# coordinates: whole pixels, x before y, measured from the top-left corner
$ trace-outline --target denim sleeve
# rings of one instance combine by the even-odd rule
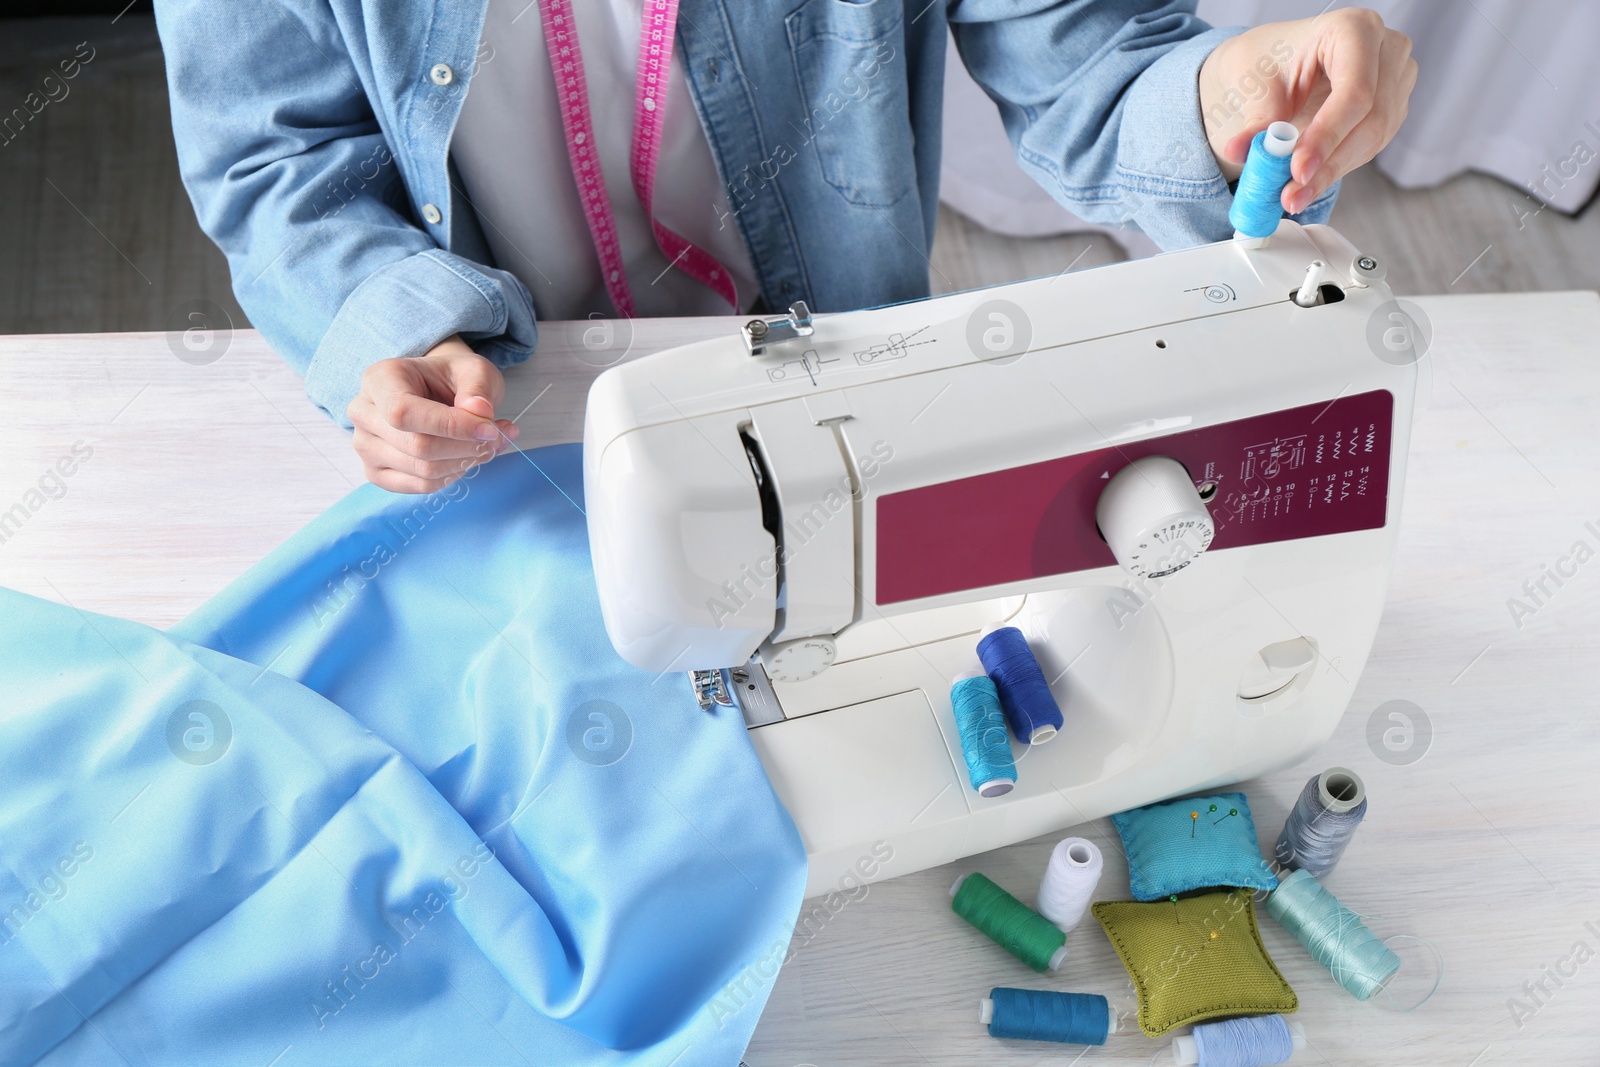
[[[1062,205],[1087,220],[1105,225],[1138,227],[1165,250],[1231,238],[1233,230],[1226,217],[1233,195],[1207,143],[1198,97],[1198,73],[1206,57],[1222,41],[1241,29],[1213,29],[1194,15],[1194,0],[952,0],[948,15],[957,47],[968,70],[996,103],[1023,168]],[[1294,219],[1301,223],[1325,222],[1338,192],[1337,184]]]
[[[397,160],[369,100],[343,31],[326,0],[282,0],[272,3],[157,0],[157,20],[165,56],[180,171],[202,228],[227,255],[238,302],[267,341],[304,378],[307,396],[342,426],[366,366],[383,359],[418,355],[455,332],[501,367],[528,358],[537,338],[531,295],[514,276],[447,252],[415,224]]]

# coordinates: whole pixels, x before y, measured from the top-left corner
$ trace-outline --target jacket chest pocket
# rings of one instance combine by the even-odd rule
[[[811,0],[786,18],[786,26],[805,115],[803,126],[825,181],[851,204],[886,208],[914,191],[916,174],[903,33],[903,8],[898,0],[869,0],[860,4],[843,0]]]

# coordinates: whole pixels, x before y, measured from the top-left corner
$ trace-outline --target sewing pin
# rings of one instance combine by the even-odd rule
[[[1227,818],[1236,816],[1238,813],[1236,808],[1230,808],[1228,814],[1224,816],[1220,819],[1215,821],[1213,825],[1218,825]]]

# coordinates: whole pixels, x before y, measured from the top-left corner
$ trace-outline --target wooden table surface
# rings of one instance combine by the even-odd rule
[[[1410,933],[1436,945],[1445,965],[1437,995],[1411,1014],[1351,999],[1263,912],[1260,925],[1269,951],[1298,993],[1311,1044],[1293,1063],[1400,1065],[1600,1064],[1600,560],[1600,298],[1591,292],[1417,298],[1432,323],[1431,383],[1414,433],[1394,584],[1373,655],[1337,734],[1306,764],[1243,785],[1268,848],[1305,779],[1330,764],[1352,767],[1367,780],[1371,810],[1328,886],[1381,936]],[[179,360],[167,334],[0,337],[0,585],[162,627],[188,613],[361,480],[347,437],[304,400],[299,381],[252,332],[235,332],[212,363]],[[979,868],[1029,900],[1056,835],[878,885],[799,935],[745,1059],[753,1066],[1147,1063],[1163,1044],[1135,1034],[1092,1049],[993,1041],[977,1023],[977,1000],[996,984],[1123,994],[1127,978],[1092,919],[1069,937],[1073,955],[1060,975],[1039,979],[949,913],[946,889],[957,871]],[[524,447],[579,438],[586,382],[606,363],[734,329],[735,320],[652,320],[606,338],[591,323],[544,323],[537,359],[509,373],[506,412],[518,412]],[[1126,898],[1126,866],[1106,820],[1077,829],[1107,855],[1098,899]],[[1397,995],[1425,993],[1435,964],[1427,948],[1405,941]],[[1394,753],[1369,735],[1397,725],[1397,709],[1414,725],[1410,748]]]

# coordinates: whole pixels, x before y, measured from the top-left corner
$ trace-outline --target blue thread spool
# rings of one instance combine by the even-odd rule
[[[1235,228],[1235,239],[1263,240],[1274,233],[1283,214],[1282,192],[1291,179],[1291,157],[1300,132],[1290,123],[1279,121],[1273,123],[1253,139],[1237,185],[1228,218]]]
[[[1275,854],[1279,862],[1288,870],[1303,869],[1320,881],[1336,865],[1365,815],[1367,806],[1364,784],[1356,773],[1341,767],[1331,767],[1308,781],[1288,817],[1275,846]]]
[[[997,688],[1005,715],[1015,736],[1028,745],[1042,744],[1054,737],[1064,723],[1064,718],[1041,668],[1021,631],[1014,626],[996,628],[978,641],[977,652],[985,669]]]
[[[1290,1023],[1280,1015],[1240,1018],[1195,1026],[1192,1035],[1176,1037],[1172,1043],[1175,1064],[1203,1067],[1268,1067],[1286,1062],[1297,1051],[1304,1049],[1307,1043],[1304,1027],[1298,1023]]]
[[[990,997],[980,1001],[980,1022],[987,1025],[991,1037],[1103,1046],[1110,1034],[1117,1031],[1117,1021],[1105,997],[1099,995],[997,987],[991,990]]]
[[[952,707],[972,788],[984,797],[998,797],[1010,792],[1016,784],[1017,773],[998,691],[993,680],[983,673],[975,671],[955,677],[952,683],[951,694]]]
[[[1267,909],[1332,975],[1339,984],[1359,1000],[1365,1001],[1384,988],[1400,969],[1400,958],[1372,933],[1351,910],[1345,907],[1306,870],[1298,870],[1285,877],[1267,898]]]

